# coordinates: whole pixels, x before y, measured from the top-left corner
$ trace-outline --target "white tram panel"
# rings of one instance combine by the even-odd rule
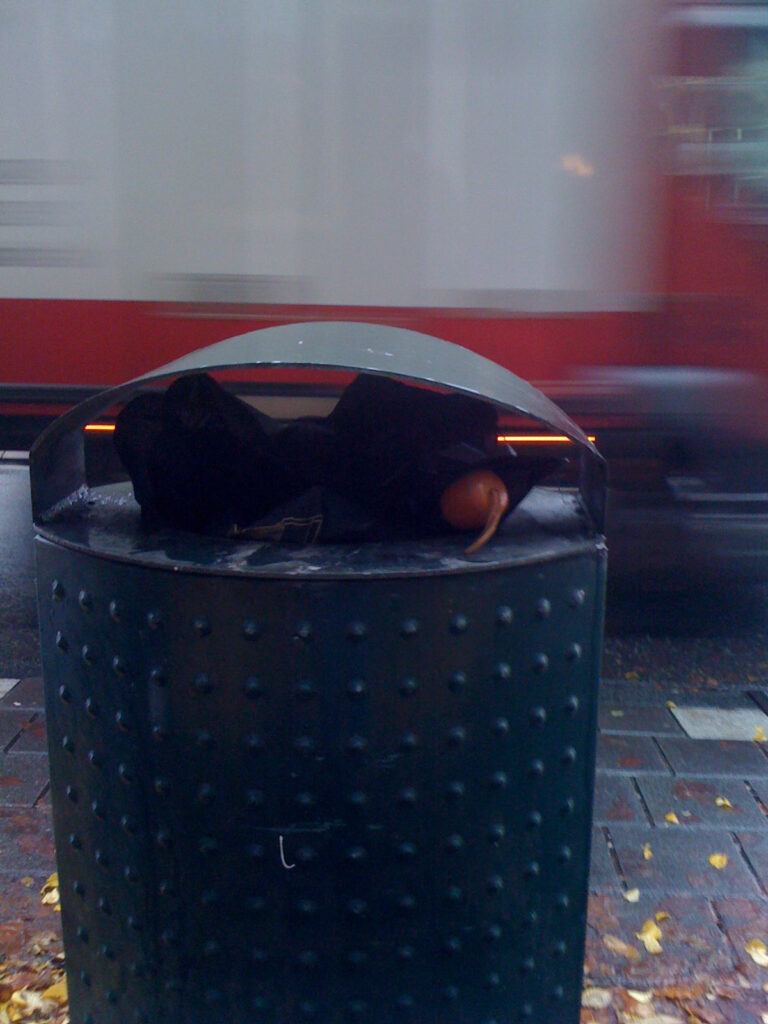
[[[182,298],[191,281],[203,297],[217,298],[216,281],[243,281],[242,298],[346,304],[504,305],[529,310],[631,307],[654,287],[656,230],[649,93],[657,18],[653,0],[500,0],[491,4],[466,0],[232,0],[228,4],[103,0],[6,0],[0,7],[0,203],[0,295],[28,297],[162,299]]]

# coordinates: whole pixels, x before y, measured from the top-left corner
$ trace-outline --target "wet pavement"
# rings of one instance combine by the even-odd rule
[[[725,587],[718,591],[652,596],[628,593],[609,596],[600,710],[583,1024],[691,1024],[766,1024],[768,1015],[768,934],[768,587],[745,590]],[[44,710],[37,647],[27,468],[0,463],[0,894],[0,962],[44,933],[58,935],[58,916],[39,902],[39,887],[55,867],[50,815]]]

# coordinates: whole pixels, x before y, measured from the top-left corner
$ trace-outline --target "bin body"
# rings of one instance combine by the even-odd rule
[[[112,487],[37,530],[36,552],[54,820],[73,1024],[171,1021],[291,1024],[298,1021],[441,1024],[505,1024],[513,1020],[577,1024],[581,991],[606,551],[573,495],[536,487],[493,542],[473,557],[463,556],[464,539],[293,549],[142,532],[133,500]]]

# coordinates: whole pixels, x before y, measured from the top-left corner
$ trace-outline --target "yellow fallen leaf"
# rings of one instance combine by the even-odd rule
[[[728,799],[724,797],[716,797],[715,802],[716,806],[724,808],[732,808],[732,805]]]
[[[679,820],[675,812],[668,812],[665,816],[665,820],[670,823],[675,824],[679,824]]]
[[[58,886],[58,872],[54,871],[48,878],[40,891],[41,895],[41,902],[53,907],[56,913],[61,913],[61,904],[59,903]]]
[[[612,993],[610,989],[593,987],[583,989],[581,1003],[582,1007],[590,1009],[600,1009],[608,1007],[611,1003]]]
[[[703,996],[711,1001],[715,998],[713,994],[708,992],[708,987],[706,983],[701,981],[687,984],[674,984],[668,985],[656,990],[656,994],[661,998],[671,1001],[679,1002],[683,1000],[687,1001],[699,999]]]
[[[761,1014],[761,1020],[762,1024],[768,1024],[768,1013],[765,1013]]]
[[[661,930],[653,919],[647,919],[640,931],[635,936],[642,941],[647,951],[653,955],[658,955],[663,951],[659,941],[662,936]]]
[[[39,1014],[48,1015],[55,1010],[54,1004],[40,993],[27,988],[23,988],[14,992],[4,1008],[10,1021],[15,1023],[30,1020],[40,1020]]]
[[[638,672],[634,671],[629,672],[625,673],[625,680],[638,680],[640,677]]]
[[[653,855],[650,847],[650,843],[646,843],[643,847],[643,856],[644,860],[650,860]]]
[[[68,994],[66,978],[64,976],[60,981],[56,982],[43,991],[44,998],[57,1001],[63,1004],[67,1002],[68,998]]]
[[[41,890],[43,894],[47,891],[53,888],[59,888],[59,883],[58,872],[54,872],[54,873],[50,875],[44,884]]]
[[[615,936],[609,935],[603,935],[602,940],[607,949],[625,956],[627,959],[637,959],[640,955],[637,949]]]
[[[20,879],[22,885],[28,888],[34,884],[34,879],[30,876],[25,876]]]
[[[639,888],[633,888],[623,893],[623,897],[627,902],[634,903],[639,900]]]
[[[669,1015],[671,1014],[653,1012],[649,1013],[643,1013],[641,1016],[635,1013],[628,1012],[624,1012],[619,1015],[619,1020],[620,1024],[682,1024],[681,1017]]]
[[[758,965],[768,967],[768,949],[765,943],[758,939],[752,939],[744,946],[745,950]]]
[[[710,865],[719,870],[724,869],[728,863],[728,859],[726,855],[721,853],[714,853],[708,859]]]
[[[754,733],[752,738],[754,742],[764,742],[768,741],[768,737],[766,736],[765,729],[761,726],[757,726]]]
[[[677,706],[675,702],[670,700],[669,699],[666,703],[666,707],[670,709],[675,709]]]
[[[659,911],[654,915],[656,921],[660,923],[666,920],[670,917],[669,913],[663,911]]]
[[[646,1004],[652,1001],[654,994],[653,990],[647,991],[627,990],[629,996],[636,1002]]]

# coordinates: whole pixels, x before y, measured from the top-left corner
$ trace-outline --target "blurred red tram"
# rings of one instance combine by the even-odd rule
[[[34,0],[0,9],[0,440],[0,448],[27,448],[46,421],[95,390],[124,381],[197,348],[259,327],[315,319],[375,321],[430,333],[480,352],[541,387],[590,433],[610,462],[609,537],[613,569],[665,580],[684,570],[756,580],[768,575],[768,4],[582,0],[480,4],[462,0],[330,0],[206,5]]]

